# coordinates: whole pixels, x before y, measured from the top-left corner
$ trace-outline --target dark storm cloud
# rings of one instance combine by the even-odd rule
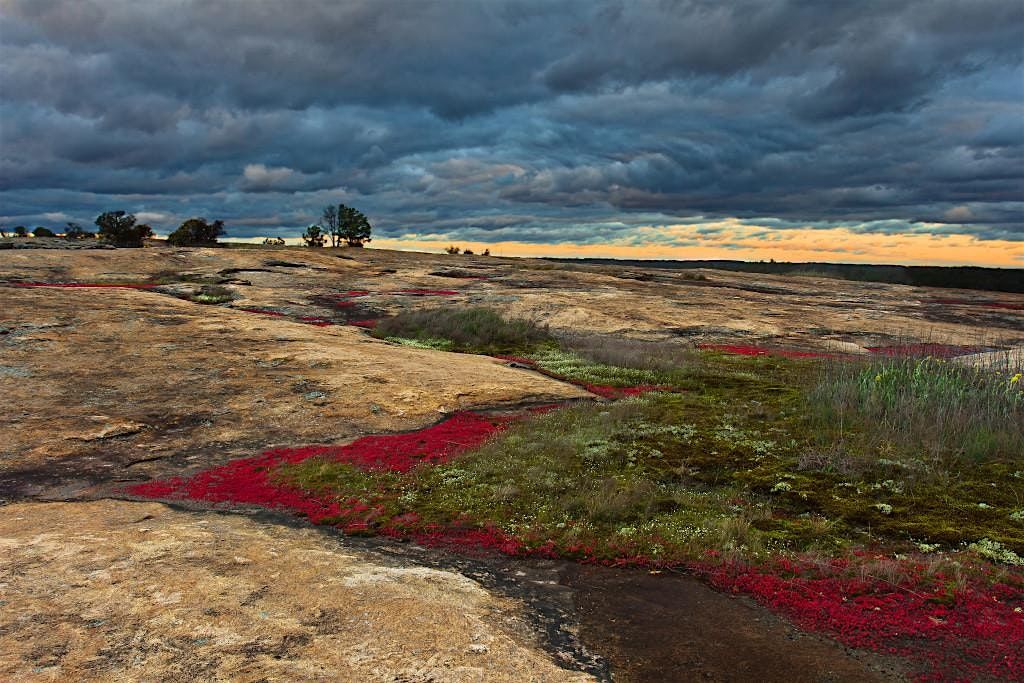
[[[424,233],[465,239],[555,242],[630,239],[637,228],[729,216],[771,229],[844,226],[862,232],[966,232],[984,239],[1024,239],[1024,4],[1004,1],[843,2],[487,2],[172,2],[0,0],[0,219],[9,224],[41,222],[45,213],[87,220],[101,209],[121,207],[150,214],[163,229],[194,213],[225,218],[235,235],[267,233],[269,225],[294,230],[315,219],[323,203],[346,201],[366,210],[383,234]]]

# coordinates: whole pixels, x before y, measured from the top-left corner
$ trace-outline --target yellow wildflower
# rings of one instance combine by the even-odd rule
[[[1022,377],[1022,373],[1017,373],[1010,379],[1010,383],[1012,384],[1016,383],[1020,381]]]

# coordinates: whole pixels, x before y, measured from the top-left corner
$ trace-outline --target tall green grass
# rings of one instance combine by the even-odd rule
[[[810,405],[823,464],[842,469],[860,462],[866,466],[880,458],[921,461],[936,470],[948,470],[949,466],[980,461],[1024,461],[1024,385],[1019,376],[1000,368],[982,370],[931,358],[913,359],[907,358],[864,364],[832,363],[825,366],[822,378],[810,394]]]

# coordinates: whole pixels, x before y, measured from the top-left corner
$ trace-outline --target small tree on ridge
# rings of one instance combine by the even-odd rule
[[[308,226],[302,237],[307,247],[323,247],[325,242],[321,226],[316,224]]]
[[[72,240],[84,239],[94,237],[94,234],[86,231],[84,229],[81,225],[75,222],[68,222],[64,234],[65,239]]]
[[[371,241],[371,236],[372,227],[367,218],[363,213],[351,207],[341,204],[338,208],[338,227],[340,238],[346,240],[348,247],[363,247],[365,243]]]
[[[327,205],[322,212],[322,224],[326,232],[330,236],[331,246],[336,247],[341,237],[339,230],[339,209],[332,205]]]
[[[96,218],[95,223],[99,229],[99,235],[116,246],[125,247],[142,247],[144,239],[152,236],[152,228],[146,224],[138,224],[135,216],[119,210],[104,213]]]
[[[167,242],[174,246],[216,246],[218,237],[226,233],[223,222],[219,219],[209,223],[203,218],[192,218],[185,221],[172,233],[168,235]]]

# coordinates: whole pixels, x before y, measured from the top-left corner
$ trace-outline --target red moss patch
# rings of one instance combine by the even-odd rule
[[[363,437],[343,446],[308,446],[269,450],[256,457],[236,460],[219,467],[201,472],[189,478],[173,478],[134,485],[126,489],[127,494],[150,498],[200,500],[215,503],[251,504],[267,507],[288,509],[306,516],[317,523],[328,517],[343,517],[345,512],[338,502],[320,498],[311,493],[272,482],[269,477],[271,470],[280,464],[295,464],[312,457],[320,457],[350,464],[369,471],[407,472],[417,465],[443,463],[470,448],[477,447],[492,435],[509,424],[515,417],[489,417],[467,412],[461,412],[434,426],[407,433]]]
[[[348,463],[368,471],[406,472],[421,464],[436,465],[447,461],[466,450],[477,447],[492,435],[507,426],[514,418],[486,416],[469,412],[459,412],[448,419],[431,427],[407,433],[370,436],[361,438],[350,444],[342,446],[305,447],[297,449],[282,449],[278,451],[292,462],[298,462],[314,455],[335,461]]]
[[[334,310],[338,315],[331,322],[335,324],[346,324],[371,329],[382,314],[380,311],[368,307],[353,299],[368,296],[372,293],[367,290],[350,290],[345,292],[313,296],[312,301],[317,305]],[[374,321],[369,324],[365,321]]]
[[[829,633],[846,645],[906,657],[925,667],[919,680],[973,679],[984,675],[999,680],[1021,680],[1024,675],[1024,653],[1019,646],[1024,640],[1024,575],[1010,572],[1005,579],[992,583],[977,581],[953,593],[944,585],[921,587],[936,583],[925,578],[923,564],[912,561],[901,562],[900,571],[906,578],[898,585],[874,578],[850,578],[846,560],[834,560],[831,566],[803,565],[782,557],[761,567],[705,566],[693,567],[718,589],[752,596],[762,604],[789,617],[803,629]]]
[[[835,357],[836,354],[790,350],[749,345],[705,344],[697,344],[698,349],[716,351],[729,354],[749,356],[776,356],[790,358],[824,358]]]

